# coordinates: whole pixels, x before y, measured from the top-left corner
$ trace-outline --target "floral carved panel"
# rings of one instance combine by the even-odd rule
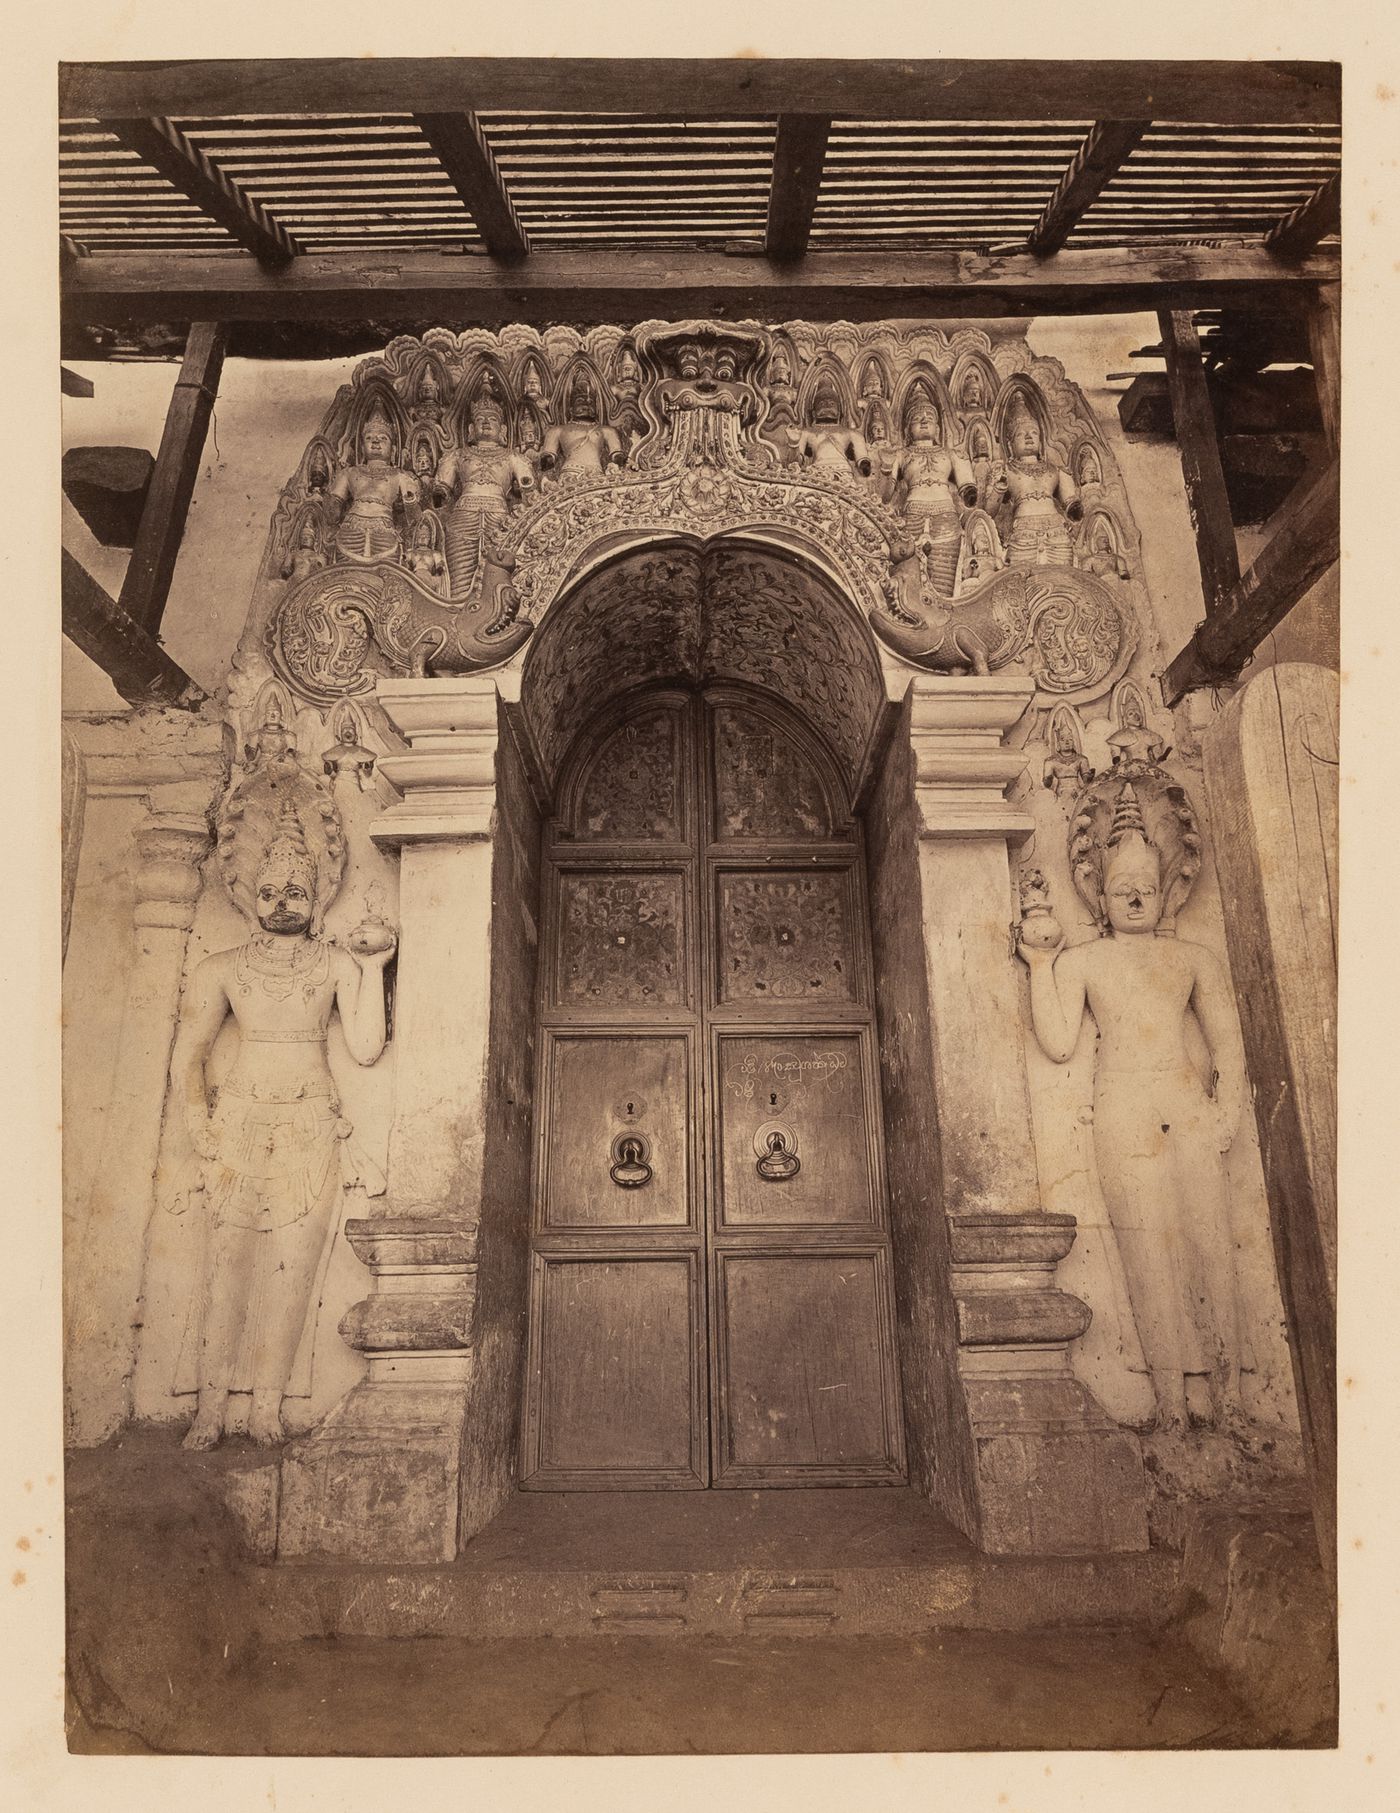
[[[852,1002],[856,997],[849,878],[844,870],[757,872],[722,871],[717,878],[717,988],[720,1002]]]
[[[573,836],[584,839],[680,841],[684,835],[677,768],[683,754],[680,727],[673,711],[663,709],[630,719],[608,738],[588,773],[577,808]]]
[[[686,1004],[686,928],[681,876],[673,873],[565,873],[560,878],[558,905],[558,968],[555,991],[557,1004],[564,1007],[597,1005],[642,1007],[679,1006]]]

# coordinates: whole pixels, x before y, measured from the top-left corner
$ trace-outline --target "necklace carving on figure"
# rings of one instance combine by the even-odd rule
[[[256,937],[239,948],[235,966],[236,981],[242,992],[250,993],[255,980],[263,993],[277,1000],[288,1000],[298,985],[302,986],[306,999],[310,1000],[318,987],[329,975],[329,950],[321,940],[310,941],[300,948],[294,948],[291,961],[278,961],[271,956],[279,946]]]

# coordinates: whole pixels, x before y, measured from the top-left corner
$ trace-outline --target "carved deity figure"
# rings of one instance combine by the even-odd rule
[[[848,477],[853,471],[868,479],[874,467],[863,436],[841,424],[841,402],[834,383],[824,377],[817,382],[811,408],[812,424],[798,437],[797,450],[799,460],[813,470],[831,477]]]
[[[959,395],[959,404],[963,411],[981,411],[986,405],[986,388],[981,368],[974,363],[968,369],[963,379]]]
[[[1010,565],[1071,565],[1073,542],[1066,520],[1076,523],[1083,514],[1078,490],[1070,474],[1043,459],[1043,436],[1038,421],[1018,395],[1009,408],[1005,433],[1007,461],[993,479],[991,505],[1000,504],[1011,520],[1003,535]]]
[[[494,536],[509,515],[513,500],[532,494],[536,482],[530,463],[507,447],[504,412],[493,392],[485,389],[472,406],[467,447],[448,451],[439,464],[435,482],[438,494],[452,502],[444,527],[450,594],[453,599],[468,598],[479,586],[482,569]]]
[[[1086,1006],[1099,1032],[1094,1079],[1093,1140],[1099,1178],[1124,1266],[1130,1300],[1155,1394],[1158,1426],[1182,1430],[1188,1424],[1187,1377],[1204,1375],[1209,1382],[1212,1415],[1220,1421],[1239,1418],[1239,1331],[1223,1157],[1234,1139],[1245,1091],[1242,1049],[1223,968],[1211,951],[1158,930],[1164,912],[1160,852],[1149,840],[1133,785],[1120,787],[1102,864],[1102,898],[1108,936],[1064,948],[1061,928],[1039,926],[1017,946],[1030,971],[1032,1016],[1036,1039],[1052,1062],[1066,1063],[1076,1047]],[[1210,1089],[1205,1088],[1188,1052],[1185,1028],[1194,1014],[1214,1066]]]
[[[952,452],[941,443],[938,411],[921,389],[914,394],[905,413],[905,447],[895,460],[890,473],[891,494],[902,499],[903,519],[922,560],[924,581],[944,597],[952,596],[956,579],[961,539],[959,500],[970,507],[976,503],[976,488],[971,468],[961,454]]]
[[[1094,769],[1084,755],[1070,707],[1057,707],[1050,717],[1050,751],[1044,760],[1043,778],[1045,786],[1051,790],[1062,805],[1068,800],[1072,800],[1093,776]]]
[[[592,384],[583,372],[579,372],[568,390],[566,423],[546,431],[540,450],[541,470],[552,474],[561,481],[596,481],[602,477],[610,465],[622,463],[624,456],[621,439],[613,428],[600,422],[597,398]]]
[[[1114,768],[1136,763],[1156,764],[1164,760],[1168,752],[1167,744],[1149,727],[1145,702],[1135,682],[1124,680],[1116,691],[1113,703],[1117,726],[1107,739]]]
[[[296,583],[325,566],[325,557],[321,550],[318,525],[312,509],[307,509],[298,520],[292,543],[285,556],[281,570],[282,576]]]
[[[404,540],[396,516],[410,525],[420,502],[417,482],[394,463],[394,436],[389,420],[376,408],[364,423],[360,436],[360,463],[338,469],[327,490],[330,511],[340,516],[335,537],[336,552],[341,560],[364,562],[396,558]]]
[[[382,1194],[384,1180],[354,1145],[325,1055],[330,1016],[338,1009],[349,1055],[360,1065],[373,1065],[386,1043],[384,969],[396,945],[386,925],[365,923],[340,948],[320,936],[320,914],[328,877],[308,846],[306,822],[285,793],[275,832],[251,876],[251,904],[257,927],[250,940],[201,961],[188,988],[172,1059],[172,1078],[203,1173],[198,1187],[206,1217],[206,1245],[198,1353],[198,1407],[184,1445],[213,1448],[225,1433],[228,1399],[240,1357],[251,1347],[251,1408],[248,1432],[260,1444],[283,1440],[282,1404],[319,1263],[327,1246],[342,1189],[358,1183]],[[240,1036],[237,1053],[212,1102],[205,1066],[220,1030],[231,1014]],[[256,815],[250,808],[236,829],[246,839]]]

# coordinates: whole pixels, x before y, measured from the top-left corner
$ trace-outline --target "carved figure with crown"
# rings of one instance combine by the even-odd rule
[[[1052,1062],[1066,1063],[1078,1044],[1086,1008],[1097,1029],[1093,1109],[1093,1144],[1099,1178],[1122,1259],[1135,1320],[1152,1381],[1159,1427],[1181,1430],[1188,1425],[1188,1379],[1206,1380],[1205,1419],[1229,1422],[1239,1417],[1240,1336],[1224,1157],[1234,1139],[1246,1089],[1241,1041],[1223,966],[1205,946],[1174,937],[1174,920],[1198,869],[1200,841],[1186,794],[1162,769],[1137,761],[1091,783],[1080,796],[1069,842],[1075,885],[1101,925],[1103,936],[1065,948],[1061,929],[1038,924],[1016,946],[1030,970],[1031,1013],[1036,1039]],[[1195,1018],[1211,1066],[1203,1079],[1188,1051],[1187,1025]]]
[[[601,421],[596,391],[586,371],[578,370],[569,388],[564,423],[550,428],[545,434],[540,451],[541,470],[552,475],[562,483],[599,481],[610,467],[623,463],[624,452],[619,434],[608,424]]]
[[[327,508],[336,525],[335,544],[338,559],[352,562],[369,562],[397,558],[419,506],[419,489],[415,480],[395,463],[394,431],[385,413],[376,407],[365,420],[359,433],[359,462],[339,468],[326,490]]]
[[[1077,485],[1070,474],[1044,458],[1044,436],[1039,422],[1018,392],[1008,406],[1004,430],[1005,461],[990,482],[989,506],[1007,519],[1002,533],[1010,566],[1072,564],[1073,538],[1067,523],[1078,522],[1083,513]]]
[[[534,493],[535,475],[530,463],[508,446],[504,409],[488,381],[471,405],[467,446],[449,449],[440,461],[436,476],[436,494],[450,505],[444,523],[445,554],[451,599],[455,602],[468,600],[480,592],[483,569],[497,534],[509,516],[513,503]]]
[[[938,410],[926,391],[916,387],[904,409],[904,448],[892,464],[889,491],[901,507],[906,528],[920,558],[923,583],[946,599],[954,593],[961,548],[960,503],[975,506],[977,495],[973,471],[964,457],[943,446]]]
[[[873,470],[873,462],[863,436],[843,424],[841,400],[834,381],[825,372],[817,380],[811,401],[811,425],[798,436],[796,452],[799,461],[817,474],[846,480],[855,475],[869,479]]]
[[[384,970],[396,947],[395,934],[383,921],[366,920],[341,946],[322,936],[322,920],[344,873],[344,846],[334,805],[324,785],[299,767],[279,707],[255,740],[256,763],[228,795],[219,815],[219,861],[231,895],[254,929],[246,942],[201,961],[186,990],[170,1071],[196,1156],[183,1200],[202,1202],[205,1238],[204,1276],[189,1319],[182,1372],[198,1390],[197,1411],[184,1445],[213,1448],[225,1433],[230,1391],[251,1388],[250,1436],[260,1444],[281,1441],[283,1400],[336,1228],[342,1190],[357,1185],[382,1194],[385,1180],[355,1143],[327,1062],[326,1041],[332,1015],[338,1011],[349,1055],[361,1066],[375,1063],[386,1038]],[[211,1092],[205,1068],[216,1039],[230,1016],[239,1034],[237,1054],[217,1090]]]

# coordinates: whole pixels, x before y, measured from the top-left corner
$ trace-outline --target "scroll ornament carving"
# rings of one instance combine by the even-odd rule
[[[648,322],[634,329],[430,333],[365,364],[313,443],[283,514],[272,570],[288,583],[266,622],[265,645],[275,671],[320,706],[372,689],[375,672],[426,675],[475,671],[509,661],[565,586],[605,549],[655,538],[711,540],[755,531],[815,552],[894,654],[936,672],[982,671],[1025,663],[1049,698],[1097,697],[1124,673],[1137,635],[1131,597],[1101,583],[1130,571],[1132,549],[1105,503],[1118,480],[1079,400],[1051,363],[967,329],[949,339],[932,331]],[[1073,466],[1095,490],[1092,533],[1073,532],[1082,514]]]
[[[222,1439],[230,1390],[252,1388],[249,1434],[263,1444],[281,1440],[283,1398],[309,1392],[309,1316],[337,1229],[336,1204],[350,1186],[382,1194],[385,1180],[352,1138],[325,1055],[331,1015],[339,1012],[349,1054],[362,1065],[375,1063],[385,1044],[384,968],[397,945],[392,928],[370,916],[340,946],[322,935],[323,918],[342,881],[346,854],[339,817],[326,785],[297,761],[280,686],[274,681],[262,692],[262,713],[244,769],[217,813],[218,866],[233,900],[253,928],[247,941],[204,959],[187,985],[170,1071],[194,1152],[176,1188],[176,1212],[196,1206],[204,1225],[204,1264],[189,1316],[176,1389],[197,1389],[199,1405],[185,1445],[209,1449]],[[236,1056],[217,1090],[210,1090],[205,1066],[219,1032],[230,1016],[240,1033]]]

